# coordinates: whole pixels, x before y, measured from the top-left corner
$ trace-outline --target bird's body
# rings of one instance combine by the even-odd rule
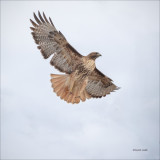
[[[95,60],[91,59],[87,56],[84,56],[80,62],[75,65],[75,69],[71,74],[67,76],[61,75],[62,76],[51,74],[52,78],[52,80],[51,78],[52,86],[59,97],[60,95],[61,99],[63,99],[68,102],[74,103],[78,103],[80,100],[85,101],[87,97],[89,99],[90,97],[85,90],[86,85],[87,87],[88,80],[88,76],[90,76],[92,72],[95,68]],[[60,84],[58,88],[60,89],[58,90],[56,90],[55,86],[57,85]],[[56,80],[56,78],[58,78],[58,83]],[[56,82],[59,84],[55,84]],[[66,95],[65,93],[66,91]]]
[[[75,72],[78,74],[76,74],[78,78],[79,77],[80,80],[82,80],[89,76],[95,68],[95,61],[91,59],[90,59],[87,57],[83,57],[82,62],[77,65],[76,68]]]
[[[92,98],[99,98],[108,94],[112,91],[119,88],[113,84],[111,79],[106,76],[97,69],[95,63],[95,59],[102,55],[97,52],[92,52],[87,56],[83,56],[77,51],[68,43],[66,39],[60,31],[58,32],[49,17],[50,23],[43,12],[43,18],[39,12],[39,20],[34,13],[34,17],[38,24],[37,24],[31,20],[31,22],[35,28],[31,27],[33,31],[32,34],[35,41],[38,45],[38,49],[40,49],[43,56],[46,59],[50,57],[53,54],[50,64],[60,71],[67,74],[61,75],[51,74],[51,80],[52,86],[57,95],[61,97],[61,98],[69,103],[78,103],[87,99]]]

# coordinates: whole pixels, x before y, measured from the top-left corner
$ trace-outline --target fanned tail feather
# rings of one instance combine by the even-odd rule
[[[73,92],[71,92],[73,93],[69,92],[70,79],[70,75],[64,74],[66,75],[63,75],[51,74],[51,79],[52,87],[54,91],[57,95],[58,96],[62,99],[66,101],[68,103],[73,103],[71,104],[78,103],[81,101],[79,100],[85,101],[87,99],[91,98],[90,95],[84,90],[81,94],[80,91],[80,87],[82,86],[76,86],[73,88]]]

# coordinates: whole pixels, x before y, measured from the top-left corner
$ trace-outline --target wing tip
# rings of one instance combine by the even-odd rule
[[[115,91],[116,90],[118,90],[122,88],[120,87],[116,87]]]
[[[34,27],[30,27],[31,30],[34,31],[35,31],[35,28]]]
[[[38,26],[31,18],[30,21],[34,27],[37,27]]]

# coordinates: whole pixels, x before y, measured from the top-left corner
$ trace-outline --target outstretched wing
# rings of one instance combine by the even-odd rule
[[[89,79],[88,83],[86,87],[86,90],[90,96],[91,95],[94,98],[101,98],[103,96],[107,96],[105,95],[109,94],[115,90],[120,89],[115,85],[113,84],[111,79],[110,78],[106,76],[96,68],[95,68],[91,75],[88,77]]]
[[[31,22],[34,27],[30,27],[33,32],[32,33],[34,39],[36,44],[38,44],[38,50],[39,48],[44,58],[46,59],[49,58],[53,53],[53,56],[50,62],[51,66],[52,65],[60,71],[63,72],[67,73],[71,73],[74,69],[75,66],[83,56],[77,51],[68,43],[66,39],[61,32],[56,29],[50,17],[49,18],[49,22],[44,13],[43,14],[43,18],[40,13],[39,11],[38,13],[39,19],[34,12],[34,17],[37,23],[36,23],[30,19]]]

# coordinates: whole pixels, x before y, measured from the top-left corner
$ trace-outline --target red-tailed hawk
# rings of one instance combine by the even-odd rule
[[[39,19],[34,12],[34,17],[37,23],[36,23],[30,19],[31,22],[34,27],[30,27],[33,32],[32,33],[34,39],[36,44],[38,44],[38,48],[41,52],[44,58],[46,59],[53,55],[50,64],[60,71],[65,73],[67,73],[63,75],[51,74],[51,81],[54,92],[62,99],[72,104],[92,98],[100,98],[105,96],[111,92],[118,89],[118,87],[112,83],[111,79],[102,73],[96,68],[95,61],[101,55],[97,52],[93,52],[86,56],[83,56],[70,45],[62,33],[56,29],[51,19],[52,18],[47,19],[44,12],[42,17],[39,11],[38,13]]]

